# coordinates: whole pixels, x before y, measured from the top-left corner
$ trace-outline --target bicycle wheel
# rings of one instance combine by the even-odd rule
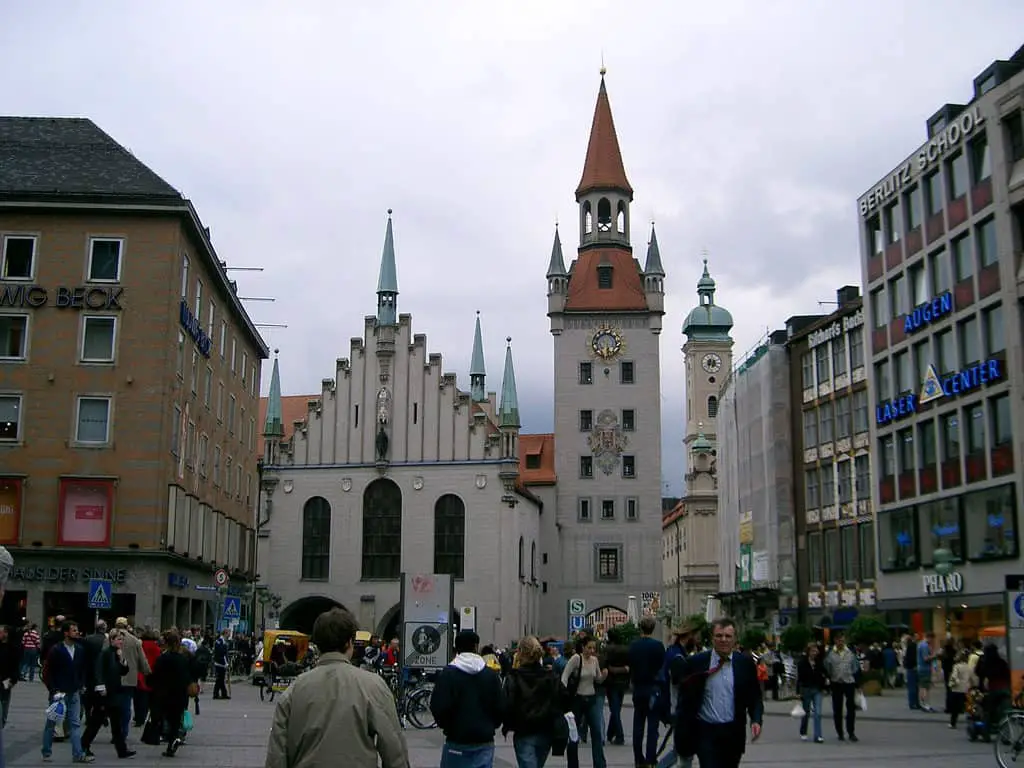
[[[410,723],[418,730],[425,730],[437,728],[430,706],[431,690],[422,688],[411,691],[405,698],[405,713]]]
[[[996,730],[994,748],[996,760],[1000,768],[1010,768],[1017,764],[1017,759],[1024,750],[1024,712],[1016,711],[1010,713],[1000,722]]]

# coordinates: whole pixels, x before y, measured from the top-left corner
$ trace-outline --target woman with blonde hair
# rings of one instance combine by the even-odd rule
[[[503,687],[505,719],[502,730],[506,737],[509,731],[514,733],[513,742],[518,768],[543,768],[552,747],[552,735],[559,720],[564,723],[563,709],[560,705],[560,683],[554,672],[542,665],[543,649],[535,636],[526,636],[520,641],[516,655],[517,664],[510,672]]]

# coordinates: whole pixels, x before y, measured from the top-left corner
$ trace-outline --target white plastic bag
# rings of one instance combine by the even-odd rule
[[[863,692],[858,691],[855,697],[855,707],[858,711],[865,712],[868,710],[867,700]]]
[[[66,705],[64,701],[64,694],[59,693],[55,695],[53,702],[46,708],[46,719],[56,725],[60,725],[66,717]]]
[[[801,702],[797,702],[791,711],[790,716],[796,719],[801,719],[807,715],[807,714]]]
[[[580,739],[578,730],[574,715],[571,711],[564,715],[568,725],[569,731],[569,743],[578,743]]]

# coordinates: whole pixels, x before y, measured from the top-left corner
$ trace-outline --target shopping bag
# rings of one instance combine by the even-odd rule
[[[859,711],[866,712],[868,708],[866,697],[862,691],[858,691],[855,697],[855,708]]]
[[[801,719],[807,715],[802,703],[797,702],[791,711],[790,716],[797,719]]]
[[[66,717],[66,705],[64,701],[64,694],[58,692],[50,705],[46,708],[46,719],[56,725],[60,725]]]
[[[183,714],[181,726],[183,730],[187,733],[191,731],[194,726],[194,722],[193,717],[190,711],[186,709]]]
[[[578,743],[580,739],[576,721],[573,712],[565,713],[564,717],[568,725],[569,735],[568,742],[574,744]]]

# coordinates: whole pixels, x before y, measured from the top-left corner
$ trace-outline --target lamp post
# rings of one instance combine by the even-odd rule
[[[934,570],[944,581],[953,571],[955,558],[953,554],[949,549],[943,548],[939,548],[933,551]],[[948,588],[943,590],[944,598],[945,638],[948,642],[951,632],[950,601]]]

